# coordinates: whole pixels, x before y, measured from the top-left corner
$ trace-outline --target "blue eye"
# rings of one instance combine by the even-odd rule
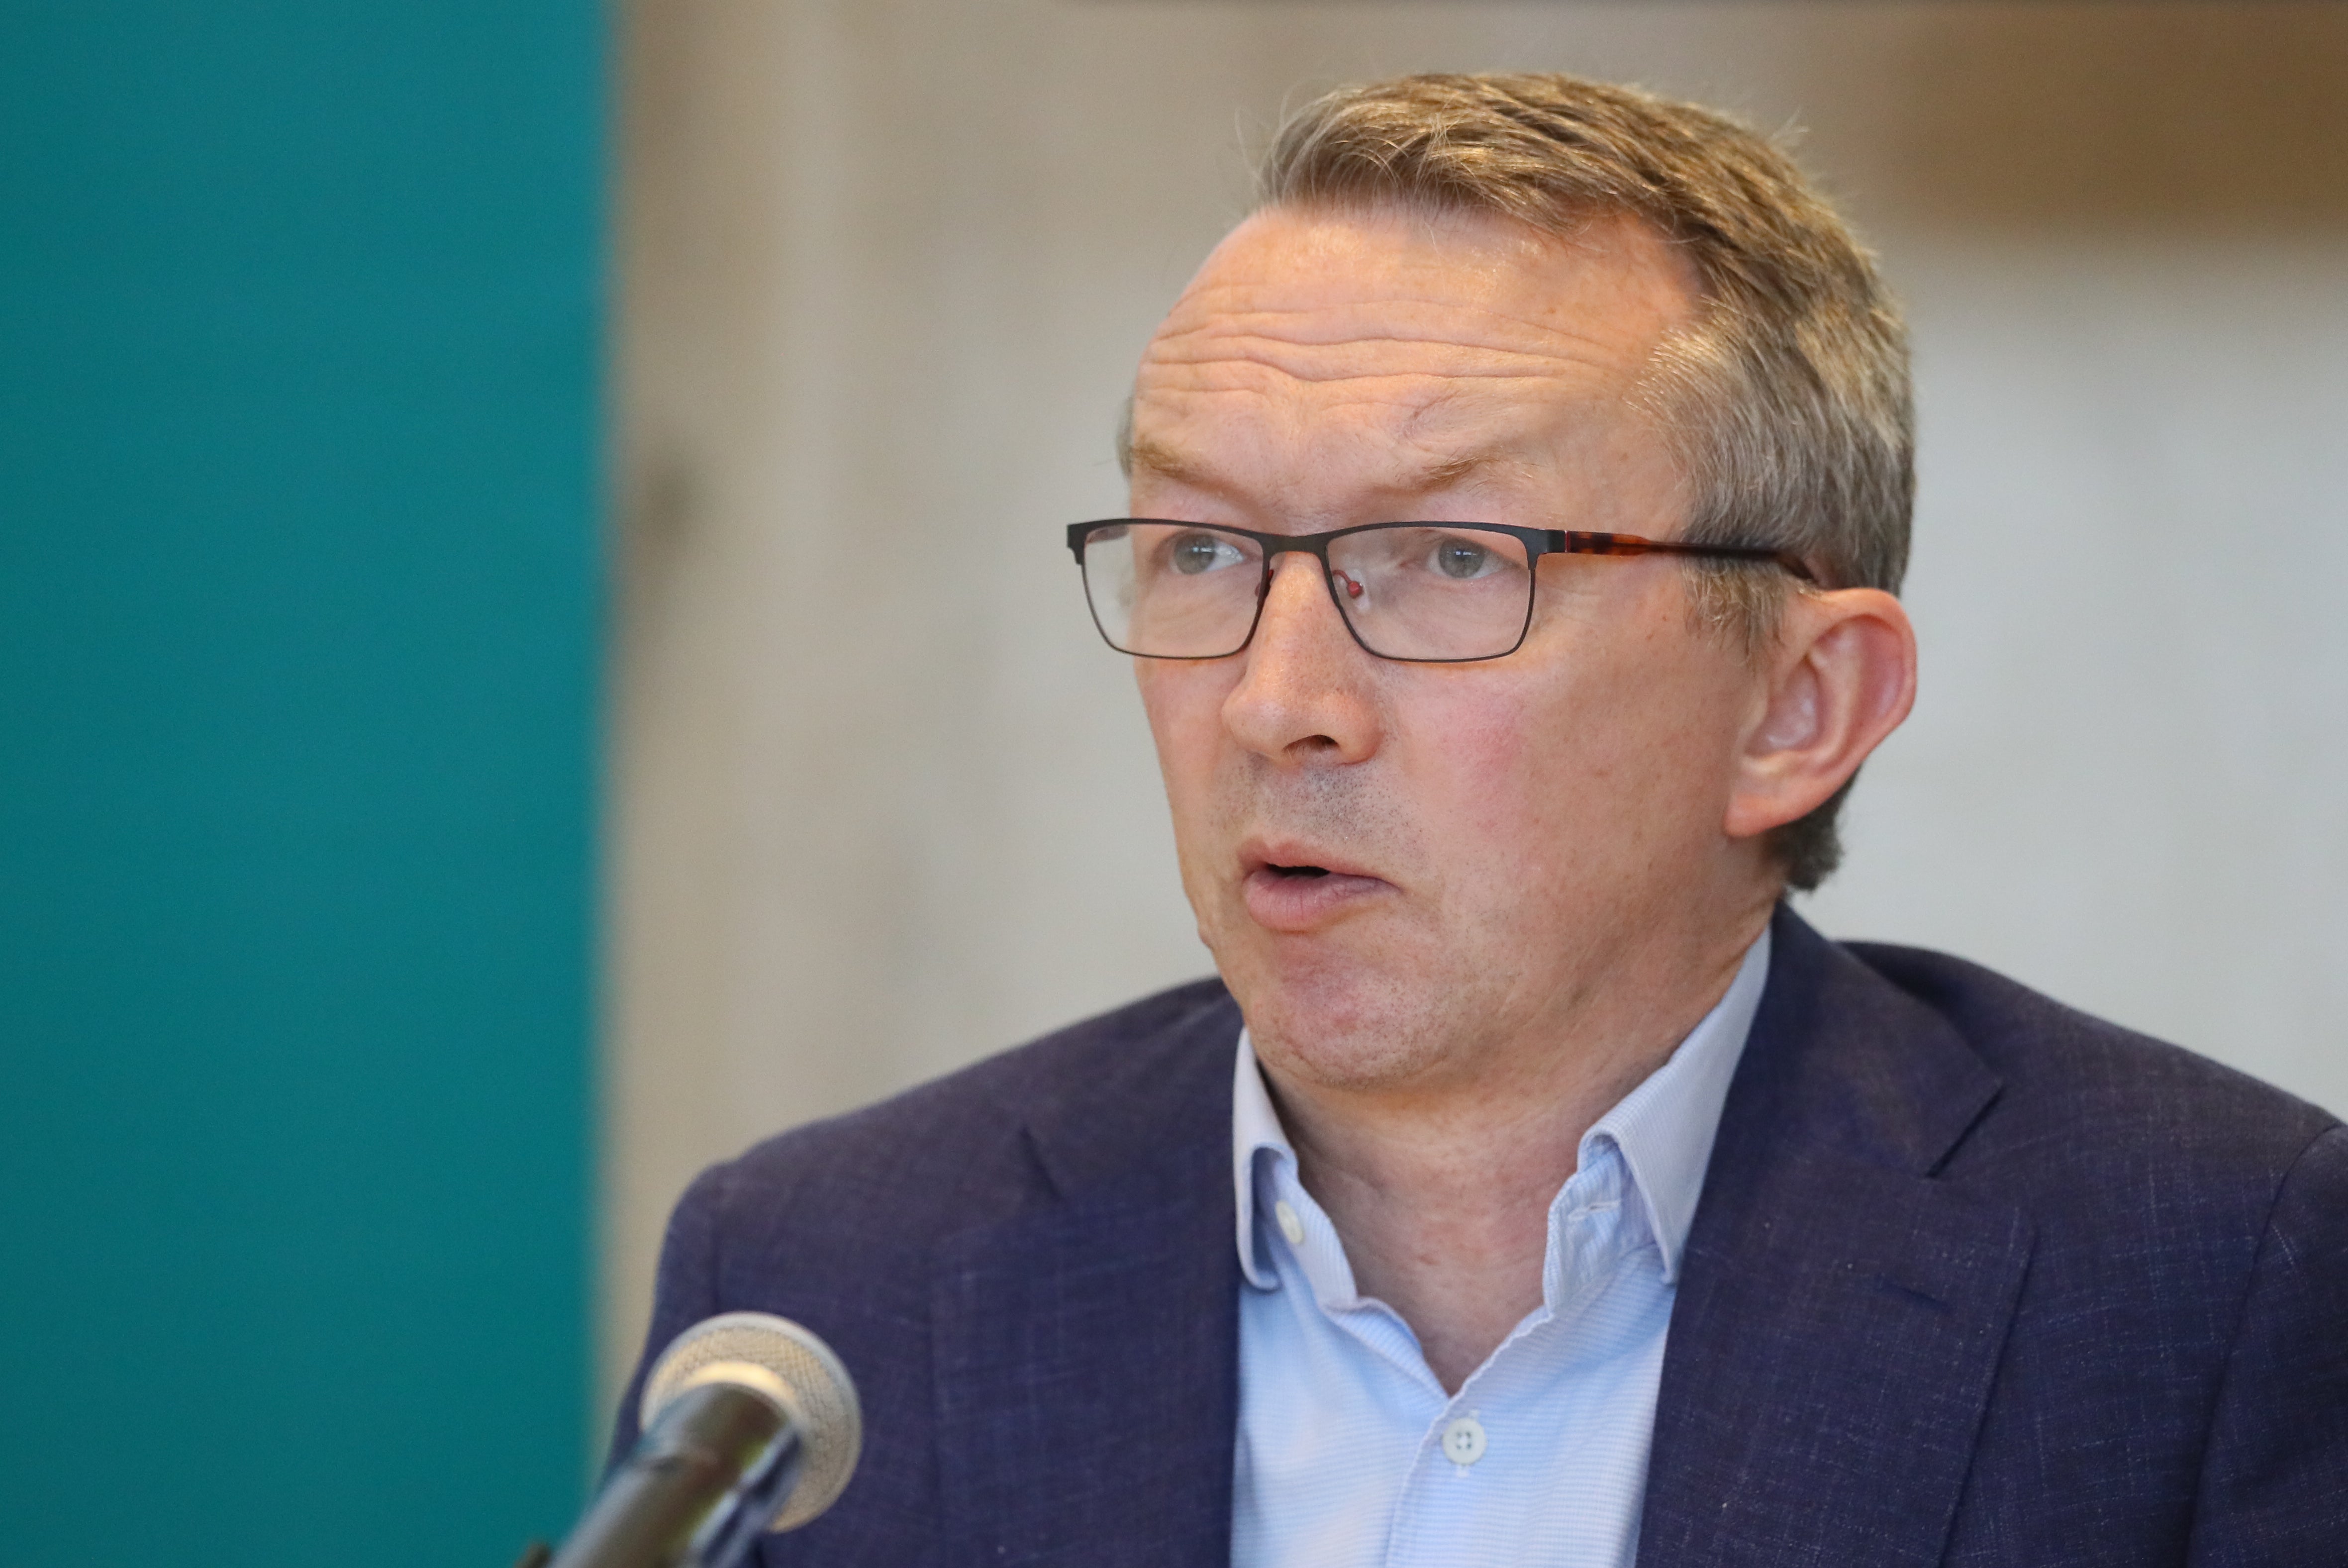
[[[1438,544],[1435,552],[1437,567],[1443,575],[1455,579],[1468,579],[1482,575],[1491,564],[1494,553],[1485,546],[1465,541],[1450,540]]]
[[[1174,571],[1179,573],[1195,575],[1234,562],[1239,558],[1239,552],[1231,543],[1210,535],[1193,534],[1174,542],[1169,550],[1169,562]]]

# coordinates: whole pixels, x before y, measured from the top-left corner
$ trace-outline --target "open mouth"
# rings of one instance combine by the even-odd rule
[[[1362,901],[1395,891],[1385,882],[1342,861],[1328,864],[1303,858],[1297,851],[1311,855],[1318,846],[1294,845],[1250,847],[1242,862],[1251,868],[1242,879],[1245,902],[1253,919],[1270,930],[1299,934],[1316,929],[1362,905]],[[1280,859],[1282,850],[1298,858]]]

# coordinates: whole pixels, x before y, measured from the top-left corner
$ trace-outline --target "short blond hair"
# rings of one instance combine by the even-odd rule
[[[1645,222],[1681,249],[1702,284],[1696,319],[1664,340],[1643,377],[1639,399],[1664,433],[1690,481],[1693,500],[1683,536],[1696,542],[1764,544],[1797,552],[1825,585],[1899,589],[1907,562],[1913,498],[1912,407],[1906,330],[1869,253],[1789,158],[1765,138],[1721,113],[1563,74],[1419,75],[1331,92],[1288,119],[1258,170],[1263,206],[1354,210],[1385,207],[1498,215],[1550,233],[1570,234],[1595,217],[1625,214]],[[1712,562],[1694,566],[1698,615],[1758,651],[1773,640],[1787,580],[1776,572]],[[1841,858],[1836,819],[1849,786],[1812,813],[1775,831],[1770,845],[1791,888],[1815,888]]]

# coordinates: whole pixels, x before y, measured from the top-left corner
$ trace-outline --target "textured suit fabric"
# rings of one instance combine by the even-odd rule
[[[2348,1563],[2348,1130],[2322,1112],[2209,1062],[2068,1010],[1972,965],[1916,950],[1831,944],[1781,910],[1767,988],[1734,1084],[1687,1246],[1663,1374],[1639,1556],[1643,1565]],[[831,1514],[764,1547],[768,1564],[1220,1564],[1228,1559],[1238,1352],[1229,1065],[1241,1018],[1219,983],[1200,982],[1088,1022],[854,1115],[792,1131],[703,1175],[677,1207],[661,1266],[650,1348],[719,1310],[780,1312],[826,1336],[858,1377],[869,1425],[863,1467]],[[614,1451],[633,1440],[632,1387]]]

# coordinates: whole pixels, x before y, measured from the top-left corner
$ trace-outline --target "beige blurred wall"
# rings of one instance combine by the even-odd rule
[[[777,1129],[855,1104],[1208,966],[1177,887],[1157,779],[1125,668],[1093,639],[1056,525],[1122,509],[1109,444],[1126,380],[1153,320],[1246,200],[1245,157],[1288,104],[1334,83],[1414,68],[1563,67],[1703,98],[1787,129],[1877,242],[1915,321],[1923,427],[1919,538],[1910,592],[1928,660],[1921,702],[1855,798],[1849,869],[1809,906],[1828,930],[1941,944],[2348,1109],[2348,20],[2336,5],[1181,5],[1137,0],[632,0],[625,15],[620,410],[623,577],[613,772],[605,1184],[607,1371],[616,1378],[636,1349],[663,1215],[695,1170]]]

